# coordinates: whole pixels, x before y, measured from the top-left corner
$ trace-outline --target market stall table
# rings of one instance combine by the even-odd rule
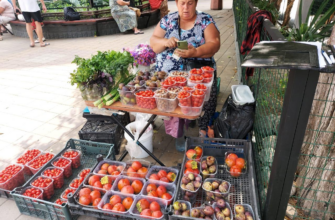
[[[112,118],[119,126],[123,127],[122,128],[136,143],[158,163],[162,166],[165,166],[159,159],[144,146],[138,141],[148,127],[154,120],[157,116],[157,115],[175,117],[186,119],[193,120],[197,119],[200,116],[192,116],[183,114],[179,106],[172,112],[163,112],[157,109],[158,108],[153,109],[149,109],[141,108],[136,105],[132,106],[133,105],[125,105],[120,102],[115,102],[115,103],[109,106],[102,106],[102,108],[104,108],[112,110],[119,110],[129,112],[134,112],[152,114],[146,125],[141,132],[136,142],[135,138],[129,130],[119,121],[117,117],[115,117],[113,113],[111,116]],[[120,157],[118,161],[122,161],[127,154],[127,150],[126,149]],[[96,107],[93,105],[93,101],[85,101],[86,105],[90,107]]]

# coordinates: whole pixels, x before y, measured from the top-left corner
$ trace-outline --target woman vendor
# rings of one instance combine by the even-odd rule
[[[178,11],[169,14],[164,17],[156,27],[150,41],[150,45],[157,54],[156,61],[156,71],[164,71],[168,73],[174,70],[188,70],[192,68],[200,68],[203,66],[210,66],[216,69],[215,62],[213,56],[220,48],[220,33],[212,17],[208,14],[196,10],[197,2],[199,0],[176,0]],[[206,134],[207,126],[211,117],[215,113],[217,100],[216,83],[216,71],[214,72],[214,78],[209,101],[204,105],[203,109],[205,113],[199,120],[199,127],[201,131],[201,134]],[[188,50],[183,50],[177,49],[177,41],[188,41]]]

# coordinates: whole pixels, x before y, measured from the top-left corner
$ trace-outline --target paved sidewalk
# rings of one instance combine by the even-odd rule
[[[144,35],[122,34],[92,38],[62,39],[46,41],[52,44],[46,48],[42,48],[37,44],[35,48],[29,48],[29,40],[5,34],[0,42],[0,51],[2,58],[0,66],[0,170],[14,161],[25,149],[36,148],[46,151],[59,152],[70,138],[78,138],[78,132],[86,121],[82,116],[82,112],[85,106],[77,89],[69,84],[69,74],[77,67],[71,62],[76,54],[82,57],[89,57],[97,51],[114,50],[118,51],[125,47],[133,47],[140,43],[147,42],[152,34],[154,27],[146,28]],[[198,9],[209,13],[213,16],[220,30],[221,38],[221,50],[214,56],[217,62],[218,74],[221,79],[220,91],[217,110],[221,109],[222,105],[230,92],[230,87],[237,83],[233,18],[232,10],[209,11],[210,0],[199,0]],[[182,154],[175,151],[175,139],[165,133],[162,119],[156,119],[157,131],[154,136],[154,154],[168,166],[181,162]],[[2,199],[0,197],[0,211],[1,219],[11,220],[36,219],[19,213],[14,201]],[[199,131],[195,128],[185,132],[189,136],[197,136]],[[177,10],[174,1],[169,1],[169,7],[171,11]],[[231,1],[224,0],[224,7],[229,7]],[[147,159],[154,162],[151,158]]]

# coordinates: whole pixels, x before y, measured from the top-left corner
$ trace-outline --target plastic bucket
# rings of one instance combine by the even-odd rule
[[[126,148],[132,159],[133,158],[144,158],[148,156],[149,156],[141,147],[136,144],[136,140],[137,140],[141,130],[136,130],[136,127],[144,126],[146,124],[142,122],[144,121],[136,121],[127,125],[126,128],[130,131],[135,131],[134,135],[135,139],[135,142],[125,131],[124,136],[128,143],[127,142]],[[139,140],[142,144],[144,146],[152,153],[153,151],[153,129],[151,124],[143,134]]]

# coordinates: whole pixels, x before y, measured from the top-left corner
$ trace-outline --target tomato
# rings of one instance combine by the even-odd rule
[[[231,158],[226,158],[225,162],[228,167],[231,167],[235,165],[235,161]]]
[[[101,198],[101,193],[97,190],[93,190],[90,194],[92,201],[93,201],[97,198]]]
[[[57,199],[55,202],[56,204],[61,205],[63,204],[63,201],[61,199]]]
[[[132,186],[128,185],[126,186],[124,186],[121,191],[121,193],[132,194],[134,194],[134,190]]]
[[[199,90],[195,90],[194,92],[193,90],[191,97],[192,107],[198,107],[202,106],[203,102],[204,102],[205,94],[203,91]]]
[[[93,200],[93,202],[92,206],[96,208],[94,209],[97,209],[97,207],[101,200],[101,198],[97,198]]]
[[[122,172],[124,168],[122,165],[118,165],[120,166],[117,166],[117,170],[120,172]]]
[[[98,174],[105,174],[103,175],[107,174],[107,170],[100,170],[99,169]]]
[[[141,167],[142,169],[142,164],[138,161],[134,161],[131,166],[135,171],[138,171]]]
[[[146,195],[149,196],[154,197],[158,197],[158,195],[157,191],[151,191]]]
[[[47,153],[43,154],[37,157],[33,160],[29,162],[29,167],[33,168],[31,170],[33,173],[34,174],[45,164],[49,161],[54,157],[54,155],[50,153]]]
[[[175,77],[169,77],[165,79],[161,84],[161,85],[164,89],[168,89],[168,88],[176,85]]]
[[[197,84],[197,86],[196,84],[194,88],[197,89],[201,90],[205,90],[208,88],[203,84]]]
[[[55,189],[59,189],[63,187],[64,183],[64,174],[63,176],[64,171],[59,168],[55,168],[51,169],[46,169],[42,174],[42,176],[44,176],[50,177],[54,180],[53,184]]]
[[[121,172],[117,170],[118,171],[114,171],[110,174],[116,176],[121,174]]]
[[[215,70],[213,68],[208,66],[205,66],[201,68],[203,72],[212,72]]]
[[[190,82],[195,83],[199,83],[203,82],[204,77],[200,75],[191,75],[189,79]]]
[[[112,210],[113,206],[109,203],[106,203],[102,208],[102,209],[107,210]]]
[[[157,211],[152,212],[152,217],[158,218],[162,217],[163,213],[159,210]]]
[[[193,169],[197,169],[198,168],[198,164],[197,161],[193,160],[188,160],[185,164],[185,168]]]
[[[109,203],[113,206],[118,203],[121,203],[122,201],[121,197],[117,195],[112,195],[114,196],[110,197]]]
[[[165,187],[161,185],[157,188],[156,192],[157,191],[159,197],[163,197],[161,196],[167,192],[167,191]]]
[[[160,211],[161,209],[160,205],[155,201],[151,202],[151,203],[149,207],[150,210],[153,211]]]
[[[77,190],[75,189],[67,188],[64,192],[62,196],[62,198],[67,200],[69,198],[67,197],[69,193],[75,194],[73,193]]]
[[[91,204],[91,200],[90,196],[84,195],[82,196],[80,196],[79,199],[79,203],[83,205],[90,205]]]
[[[157,174],[151,174],[149,178],[150,179],[155,180],[159,180],[160,179]]]
[[[72,161],[71,166],[72,164],[72,168],[76,169],[77,168],[81,165],[80,158],[81,160],[81,153],[79,151],[73,150],[70,150],[66,151],[63,155],[63,157],[65,157],[71,160]]]
[[[145,199],[141,199],[136,203],[136,207],[139,213],[140,212],[141,212],[146,209],[149,209],[150,205],[150,203]]]
[[[108,183],[104,185],[103,184],[103,189],[109,191],[112,187],[113,186],[109,183]]]
[[[110,167],[109,165],[107,170],[109,174],[111,174],[115,171],[117,171],[117,166],[115,165],[110,165]]]
[[[190,92],[194,91],[194,88],[188,87],[186,86],[182,88],[182,90]]]
[[[190,74],[202,74],[203,70],[202,72],[202,69],[197,69],[195,68],[190,70]]]
[[[197,152],[193,149],[189,149],[186,153],[186,157],[189,159],[196,159],[197,155]]]
[[[42,191],[36,188],[30,188],[26,190],[23,194],[25,196],[35,198],[43,199],[43,196],[41,196],[42,192]]]
[[[148,109],[152,109],[156,108],[156,101],[154,97],[154,92],[150,90],[145,90],[147,91],[141,91],[135,94],[136,98],[136,102],[139,107]]]
[[[139,180],[134,180],[131,185],[134,190],[135,195],[136,194],[139,194],[141,191],[143,187],[143,182]]]
[[[118,203],[113,206],[112,211],[123,212],[127,211],[126,210],[124,206],[120,203]]]
[[[149,209],[144,209],[141,213],[140,211],[140,215],[143,216],[147,216],[151,217],[152,215],[152,211]]]
[[[246,168],[245,167],[245,160],[242,158],[237,158],[235,161],[236,166],[240,167],[242,169]]]
[[[191,94],[188,92],[184,90],[183,90],[179,92],[177,98],[178,96],[179,103],[183,106],[187,106],[191,107]]]
[[[147,193],[151,192],[152,191],[156,191],[157,190],[157,186],[155,184],[152,183],[148,184],[148,185],[146,189]]]
[[[193,149],[195,150],[197,155],[196,159],[200,159],[200,157],[201,157],[203,153],[203,149],[199,146],[197,146]]]
[[[73,188],[78,188],[81,183],[80,179],[78,178],[76,179],[75,179],[71,182],[69,186]]]
[[[232,153],[231,153],[226,157],[229,158],[235,161],[238,157],[236,154]]]
[[[161,197],[162,199],[169,200],[172,198],[171,194],[167,193],[164,193]]]
[[[121,179],[118,183],[118,189],[121,191],[124,186],[130,185],[130,181],[127,179]]]
[[[137,172],[139,175],[139,177],[144,178],[145,178],[146,175],[148,171],[149,170],[145,167],[140,168]]]
[[[176,178],[176,174],[172,172],[169,172],[167,175],[167,179],[171,182],[173,182]]]
[[[64,170],[64,177],[67,178],[71,176],[72,174],[71,160],[62,158],[59,158],[59,159],[53,162],[53,165],[57,167],[63,168]]]
[[[166,177],[167,176],[167,172],[164,170],[160,170],[157,174],[159,178]]]
[[[175,81],[175,85],[178,86],[186,86],[187,84],[187,79],[184,77],[180,76],[177,76],[173,77],[168,77]]]
[[[135,177],[133,176],[136,172],[136,170],[135,170],[131,167],[127,169],[127,174],[128,176],[132,176]]]
[[[88,188],[82,188],[81,190],[80,188],[79,195],[80,196],[84,196],[82,195],[90,196],[91,190]]]
[[[189,172],[192,173],[199,174],[199,172],[200,174],[199,169],[193,169],[187,168],[186,170],[185,168],[184,174],[189,173]]]
[[[129,210],[133,202],[133,198],[129,197],[125,197],[127,198],[123,199],[122,204],[127,210]]]
[[[103,187],[100,181],[95,181],[97,182],[94,182],[93,186],[98,188],[102,188]]]
[[[106,170],[106,172],[109,166],[109,164],[108,163],[104,163],[101,167],[100,169],[102,170]]]
[[[239,177],[241,174],[241,168],[235,165],[230,168],[230,172],[231,176],[235,177]]]
[[[30,149],[32,150],[27,150],[24,154],[17,159],[16,163],[24,165],[31,161],[32,160],[41,153],[41,151],[37,149]]]
[[[161,180],[160,181],[168,183],[170,182],[168,178],[167,177],[163,177],[159,179]]]
[[[211,73],[205,73],[203,74],[204,80],[203,78],[203,83],[210,83],[212,80],[213,74]]]
[[[93,186],[95,182],[100,181],[100,176],[94,175],[93,175],[89,177],[89,182],[88,180],[89,185]]]

